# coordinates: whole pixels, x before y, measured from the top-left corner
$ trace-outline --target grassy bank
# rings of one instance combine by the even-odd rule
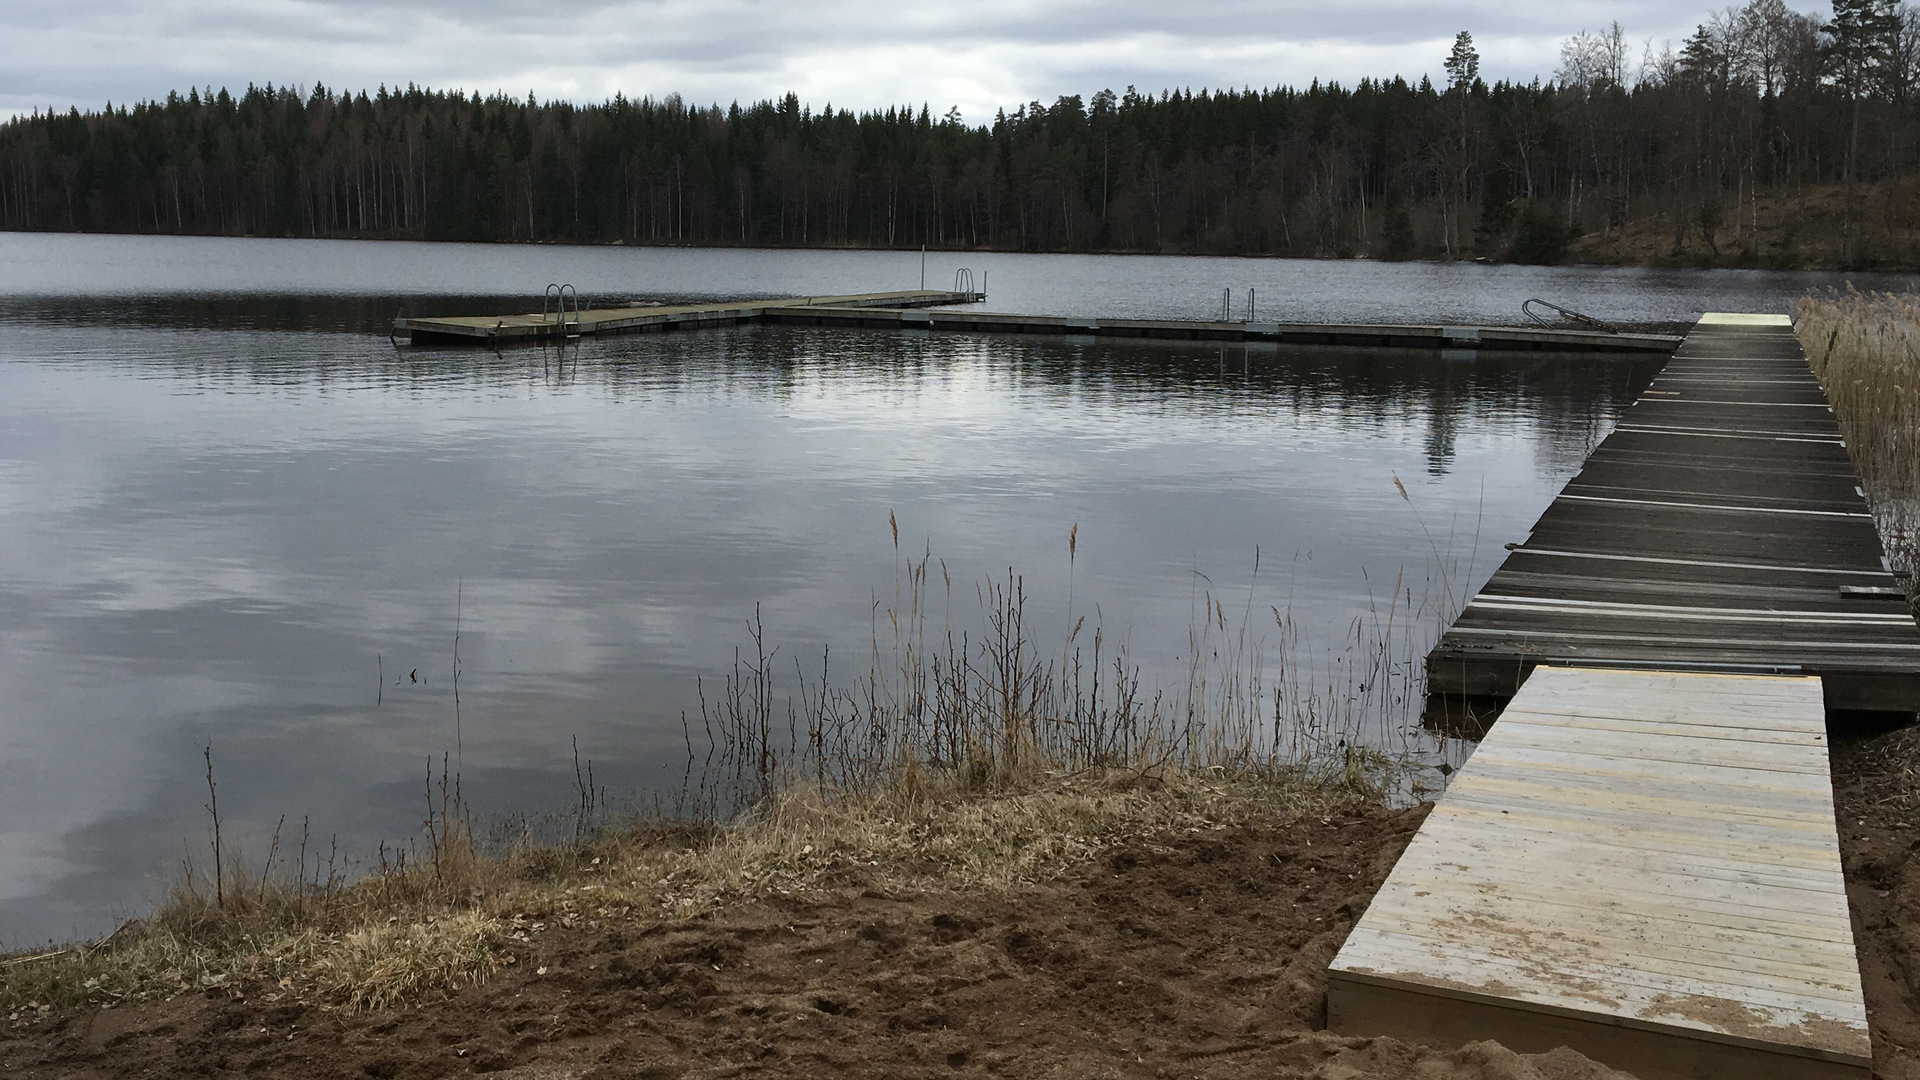
[[[17,1021],[50,1020],[88,1005],[111,1005],[205,991],[242,997],[270,994],[346,1011],[414,1005],[486,978],[514,960],[514,945],[551,925],[617,923],[640,927],[687,922],[723,908],[773,897],[807,897],[848,867],[863,867],[876,880],[897,888],[963,887],[993,892],[1050,878],[1128,838],[1318,817],[1378,800],[1377,789],[1284,769],[1170,769],[1148,765],[1066,773],[1042,767],[985,792],[924,772],[856,796],[799,783],[725,824],[637,821],[607,826],[573,843],[517,846],[494,855],[483,852],[455,817],[425,857],[341,887],[232,874],[217,905],[205,887],[181,890],[150,918],[129,924],[104,941],[40,958],[13,958],[0,971],[0,1011]]]
[[[1804,297],[1794,305],[1796,332],[1834,410],[1891,559],[1898,571],[1913,572],[1920,557],[1920,295],[1849,292]]]

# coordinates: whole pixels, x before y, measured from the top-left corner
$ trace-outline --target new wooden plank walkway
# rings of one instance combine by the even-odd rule
[[[1546,327],[1491,327],[1432,325],[1316,324],[1243,321],[1109,319],[931,309],[984,301],[982,292],[905,291],[707,304],[615,307],[580,311],[576,322],[551,312],[507,315],[396,318],[391,329],[416,344],[508,344],[612,333],[656,332],[758,322],[804,325],[979,333],[1016,333],[1381,347],[1406,347],[1471,352],[1483,349],[1578,351],[1671,352],[1681,339],[1667,335],[1563,330]]]
[[[1864,1078],[1870,1074],[1870,1046],[1835,831],[1820,680],[1816,678],[1724,675],[1537,666],[1435,807],[1331,965],[1328,1004],[1332,1030],[1452,1044],[1492,1037],[1521,1052],[1567,1046],[1644,1078]]]
[[[1601,664],[1665,669],[1820,675],[1829,708],[1920,711],[1920,631],[1907,611],[1904,590],[1884,566],[1881,545],[1831,410],[1784,316],[1706,315],[1655,379],[1427,657],[1430,693],[1510,696],[1535,664]]]

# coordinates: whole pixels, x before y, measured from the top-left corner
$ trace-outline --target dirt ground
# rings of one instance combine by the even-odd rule
[[[851,871],[816,899],[746,903],[686,922],[648,923],[529,911],[513,941],[514,962],[485,984],[407,1011],[352,1014],[315,1008],[270,985],[233,986],[30,1024],[0,1022],[0,1075],[11,1077],[240,1076],[386,1078],[466,1076],[595,1080],[720,1076],[1368,1078],[1451,1080],[1582,1080],[1621,1076],[1569,1051],[1523,1057],[1490,1042],[1444,1052],[1387,1039],[1341,1038],[1315,1030],[1322,1021],[1326,965],[1425,814],[1420,809],[1357,811],[1292,829],[1244,828],[1126,841],[1055,881],[1010,891],[890,893]]]
[[[1920,859],[1915,859],[1920,834],[1920,727],[1836,747],[1833,768],[1841,850],[1873,1043],[1876,1076],[1889,1080],[1920,1080],[1920,1015],[1916,1015],[1916,1002],[1920,1002]]]

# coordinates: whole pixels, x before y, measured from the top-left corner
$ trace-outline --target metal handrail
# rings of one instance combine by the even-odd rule
[[[1601,332],[1617,334],[1622,332],[1617,326],[1599,319],[1560,306],[1538,298],[1530,298],[1522,304],[1522,312],[1542,327],[1551,327],[1553,324],[1532,310],[1534,304],[1551,309],[1567,320],[1580,324]]]
[[[954,292],[971,296],[975,293],[973,273],[970,268],[962,267],[956,270],[955,275]]]
[[[557,324],[568,338],[580,336],[582,306],[577,290],[572,284],[549,283],[543,295],[542,322]],[[572,319],[568,318],[567,306],[570,298],[572,302]]]

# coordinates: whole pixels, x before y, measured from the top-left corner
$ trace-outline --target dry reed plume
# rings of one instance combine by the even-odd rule
[[[1795,330],[1834,410],[1895,569],[1911,573],[1920,549],[1920,429],[1920,294],[1860,293],[1849,289],[1804,297],[1794,303]]]

